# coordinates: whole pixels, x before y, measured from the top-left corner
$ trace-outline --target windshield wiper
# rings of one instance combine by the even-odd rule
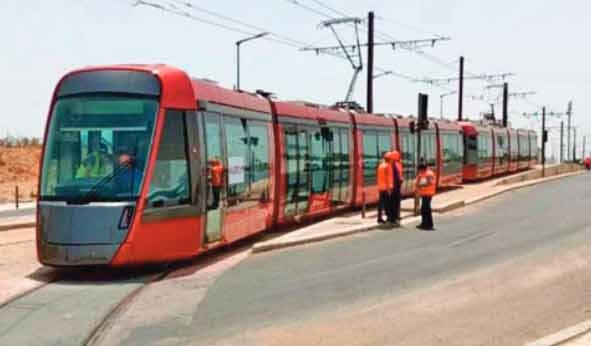
[[[127,169],[129,168],[125,166],[118,166],[112,173],[104,177],[91,187],[88,192],[78,198],[77,198],[72,201],[68,203],[72,204],[88,204],[92,199],[97,197],[98,189],[104,186],[109,183]]]

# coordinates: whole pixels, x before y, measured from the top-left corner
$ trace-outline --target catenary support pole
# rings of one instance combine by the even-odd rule
[[[562,163],[564,160],[564,121],[561,121],[560,130],[560,153],[559,158],[560,156],[560,161],[558,162]]]
[[[542,167],[542,177],[545,177],[545,173],[546,153],[546,145],[547,137],[545,124],[546,116],[546,107],[542,107],[542,130],[541,134],[542,140],[541,146],[542,145],[541,159]]]
[[[508,125],[508,97],[509,99],[508,90],[508,83],[505,82],[503,85],[503,111],[502,126],[506,128]]]
[[[568,104],[567,113],[568,118],[567,119],[567,143],[566,150],[567,154],[566,156],[567,162],[571,156],[571,150],[570,152],[571,144],[571,127],[572,107],[572,102],[571,100]]]
[[[462,56],[460,57],[459,78],[458,100],[458,121],[462,121],[463,119],[463,95],[464,73],[464,57]]]
[[[368,36],[367,57],[368,61],[367,66],[367,105],[366,105],[368,113],[373,113],[373,91],[374,69],[374,13],[372,10],[368,15]]]
[[[575,162],[576,162],[576,149],[577,133],[577,129],[575,126],[573,129],[574,132],[573,137],[573,142],[572,147],[573,145],[572,152],[572,161]]]

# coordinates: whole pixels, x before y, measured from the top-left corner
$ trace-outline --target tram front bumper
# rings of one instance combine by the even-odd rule
[[[45,265],[54,266],[82,266],[109,265],[112,261],[128,233],[128,229],[135,205],[133,202],[100,203],[92,203],[84,205],[69,205],[64,202],[39,202],[38,235],[38,247],[39,261]]]
[[[106,265],[110,264],[120,245],[61,245],[42,242],[40,245],[39,253],[41,263],[51,266],[85,266]]]

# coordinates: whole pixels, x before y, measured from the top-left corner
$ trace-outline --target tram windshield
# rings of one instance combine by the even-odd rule
[[[158,100],[150,98],[104,95],[64,97],[56,102],[45,147],[40,200],[63,201],[74,203],[86,203],[94,201],[127,201],[137,199],[143,179],[153,135],[154,125],[158,108]]]

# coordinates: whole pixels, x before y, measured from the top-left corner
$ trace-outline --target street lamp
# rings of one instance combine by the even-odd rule
[[[448,96],[450,96],[458,93],[455,90],[447,93],[445,93],[440,95],[440,118],[443,119],[443,99]]]
[[[268,35],[270,33],[266,32],[263,32],[256,35],[240,40],[235,43],[236,44],[237,58],[237,78],[236,89],[240,91],[240,45],[245,42],[261,38]]]

